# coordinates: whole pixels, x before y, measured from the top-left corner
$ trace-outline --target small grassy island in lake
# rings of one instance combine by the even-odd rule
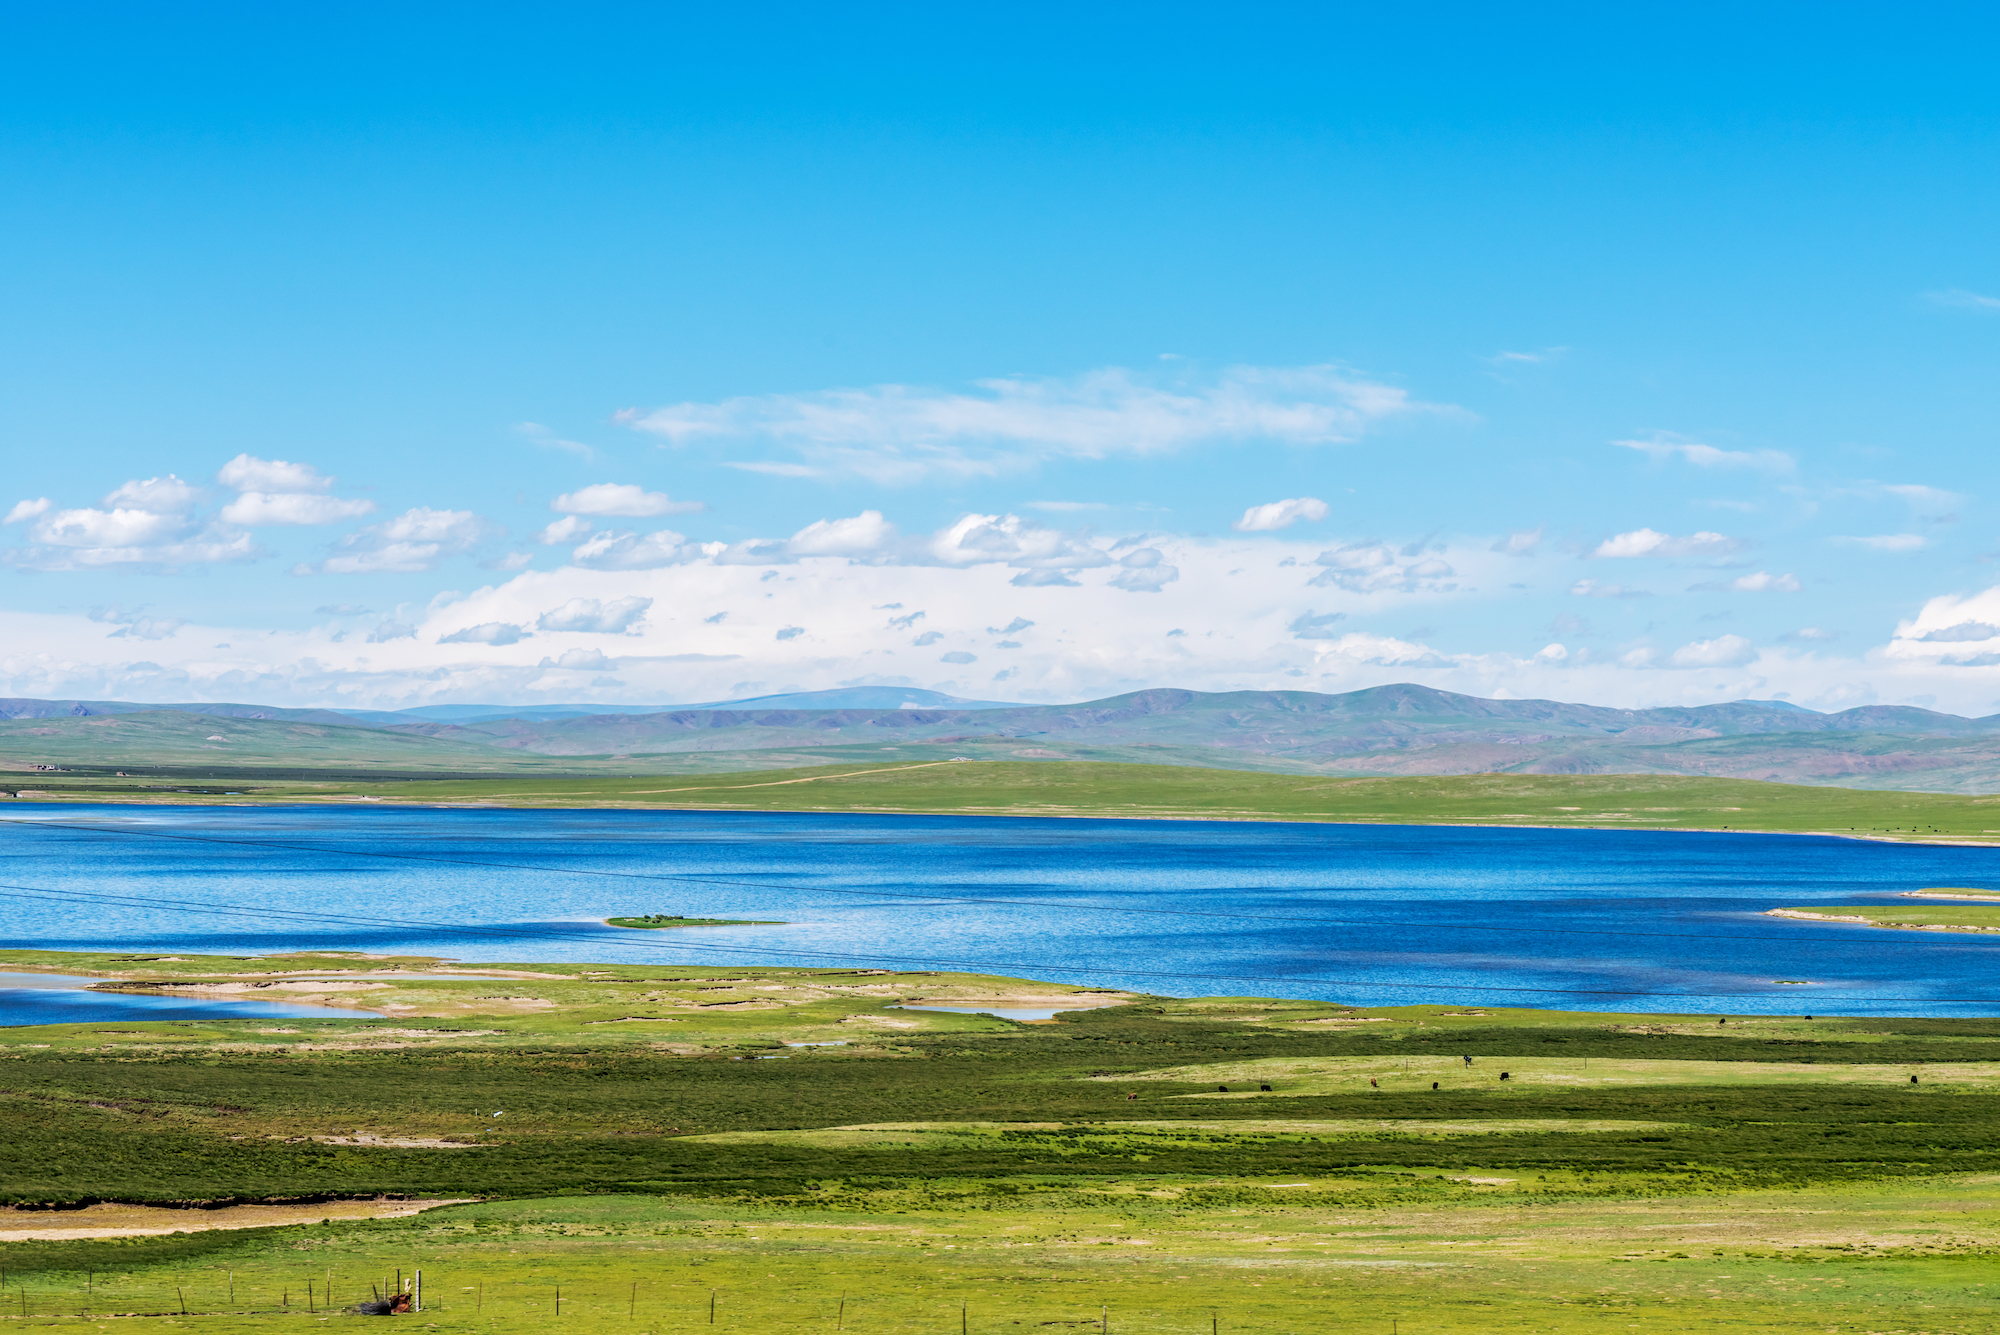
[[[656,914],[630,917],[613,917],[605,920],[608,925],[617,927],[643,929],[660,929],[705,926],[734,925],[787,925],[781,921],[771,920],[740,920]]]
[[[1978,905],[1962,903],[1954,905],[1919,906],[1913,905],[1844,905],[1793,907],[1768,910],[1769,916],[1811,921],[1860,924],[1895,929],[1977,933],[2000,932],[2000,903]]]

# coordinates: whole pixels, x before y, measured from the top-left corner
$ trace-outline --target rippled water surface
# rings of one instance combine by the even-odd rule
[[[77,807],[13,803],[0,824],[0,937],[10,947],[241,954],[313,949],[440,955],[476,962],[574,960],[968,969],[1180,995],[1272,995],[1383,1003],[1441,1001],[1635,1011],[2000,1014],[2000,939],[1771,920],[1761,910],[1795,904],[1880,903],[1895,892],[1937,885],[2000,887],[2000,851],[1764,835],[1281,824],[601,811]],[[647,914],[786,919],[786,926],[629,931],[602,926],[602,917]]]

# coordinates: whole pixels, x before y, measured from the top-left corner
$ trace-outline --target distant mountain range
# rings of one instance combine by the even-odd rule
[[[991,759],[1114,759],[1325,774],[1634,773],[1705,775],[1858,787],[1967,792],[2000,792],[2000,716],[1968,718],[1910,707],[1870,706],[1823,714],[1772,700],[1632,711],[1540,700],[1491,700],[1406,684],[1334,695],[1278,691],[1208,693],[1160,688],[1074,705],[1031,705],[965,700],[923,691],[869,687],[676,706],[441,706],[403,711],[299,710],[232,704],[162,705],[96,701],[0,700],[0,761],[92,766],[203,763],[333,764],[388,764],[415,769],[632,768],[641,756],[705,769],[809,764],[882,752],[972,754]],[[230,721],[208,736],[190,715]]]

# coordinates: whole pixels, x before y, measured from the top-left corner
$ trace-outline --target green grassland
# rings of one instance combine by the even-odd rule
[[[1485,775],[1372,779],[1327,778],[1137,764],[956,761],[887,761],[707,775],[572,776],[287,782],[247,780],[225,791],[165,793],[131,781],[55,776],[35,779],[29,790],[48,800],[214,802],[241,804],[362,801],[447,806],[570,807],[1300,821],[1816,833],[1908,841],[2000,842],[2000,796],[1976,797],[1774,784],[1744,780],[1641,775]]]
[[[233,1333],[318,1323],[330,1277],[338,1306],[421,1267],[433,1328],[522,1332],[562,1319],[580,1330],[673,1331],[714,1325],[742,1332],[834,1328],[886,1335],[1108,1326],[1134,1332],[1501,1332],[1563,1330],[2000,1331],[2000,1020],[1593,1014],[1444,1006],[1364,1008],[1286,999],[1138,997],[966,974],[679,966],[491,964],[334,954],[219,957],[6,952],[0,968],[99,975],[131,989],[344,1000],[379,1013],[327,1020],[106,1023],[0,1029],[0,1311],[35,1325],[116,1326],[121,1312],[174,1328]],[[96,1199],[199,1204],[380,1195],[471,1200],[405,1219],[130,1238],[6,1241],[7,1230],[87,1222],[73,1207]],[[898,1007],[1031,1001],[1083,1006],[1044,1024]]]
[[[1821,1019],[1342,1005],[1252,997],[1142,997],[955,973],[468,963],[359,955],[148,957],[9,951],[0,967],[112,975],[128,988],[356,982],[366,1003],[395,1017],[21,1027],[0,1038],[0,1317],[99,1329],[127,1320],[216,1333],[315,1326],[337,1308],[422,1268],[429,1328],[511,1334],[561,1321],[583,1331],[834,1329],[888,1335],[1107,1326],[1135,1333],[1397,1331],[2000,1331],[2000,1019]],[[6,1241],[6,1229],[86,1224],[91,1199],[200,1203],[379,1195],[469,1199],[407,1219],[70,1241]],[[1046,1023],[893,1008],[907,1002],[1064,1000],[1088,1006]],[[670,1037],[607,1019],[641,1011],[679,1021]]]

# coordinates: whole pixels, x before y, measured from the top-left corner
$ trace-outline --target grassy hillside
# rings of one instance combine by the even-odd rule
[[[2000,841],[2000,798],[1810,787],[1739,780],[1640,775],[1488,775],[1375,779],[1327,778],[1133,764],[878,760],[872,764],[697,775],[521,777],[357,782],[243,783],[226,792],[166,793],[149,784],[57,776],[22,781],[22,788],[60,800],[288,802],[361,800],[444,805],[473,804],[530,807],[610,806],[697,809],[830,811],[1192,819],[1273,820],[1835,833],[1899,840]]]
[[[369,766],[406,771],[489,772],[516,770],[572,771],[581,768],[601,768],[614,762],[580,763],[497,752],[493,747],[365,727],[214,716],[162,711],[61,718],[0,719],[0,769],[16,772],[35,764],[102,769],[242,770],[248,768],[353,770]]]

